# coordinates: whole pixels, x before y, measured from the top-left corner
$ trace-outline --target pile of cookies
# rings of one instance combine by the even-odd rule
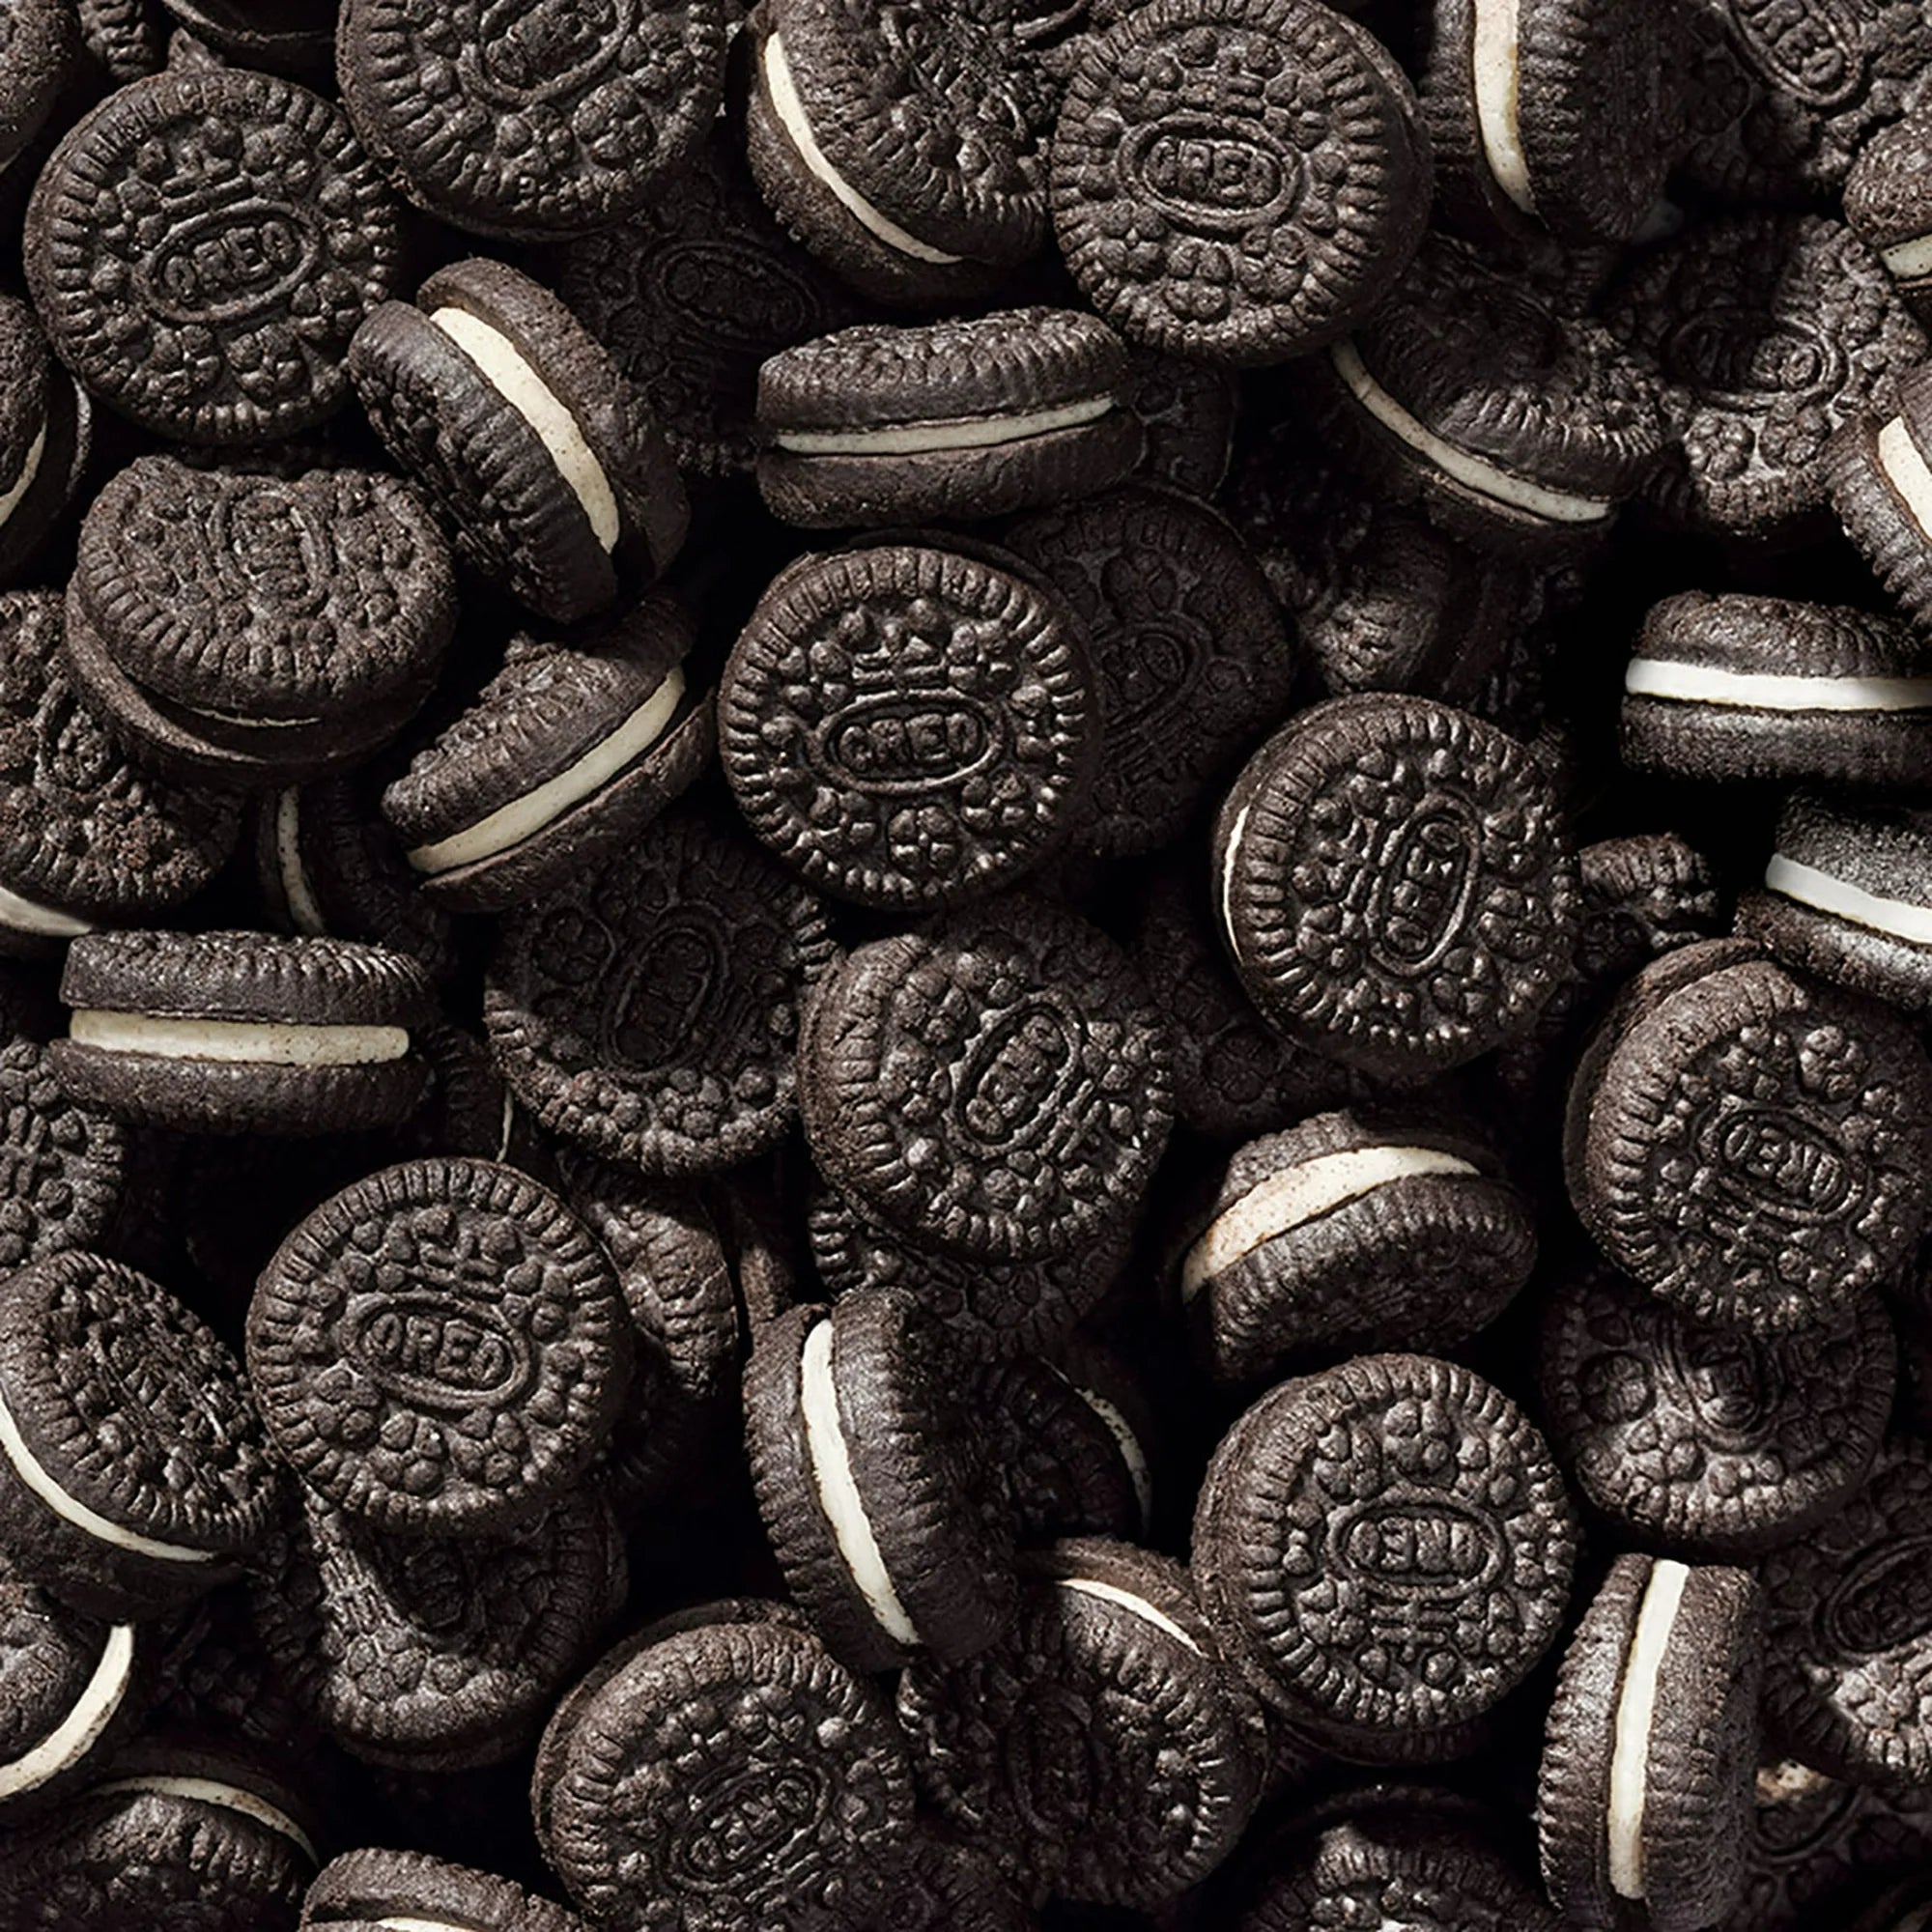
[[[0,0],[0,1932],[1924,1932],[1932,1881],[1932,0]]]

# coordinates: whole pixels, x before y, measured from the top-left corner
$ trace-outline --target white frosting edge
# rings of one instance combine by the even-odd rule
[[[899,455],[1000,446],[1091,422],[1110,413],[1117,407],[1113,395],[1101,395],[1047,408],[988,418],[890,426],[842,431],[779,430],[773,433],[777,447],[795,454],[827,454]]]
[[[965,259],[934,248],[904,230],[858,192],[836,169],[820,148],[804,110],[780,34],[767,37],[760,51],[761,71],[772,110],[808,170],[863,227],[895,252],[927,263],[950,266]]]
[[[317,1850],[309,1836],[289,1814],[255,1792],[224,1780],[199,1776],[154,1774],[128,1776],[93,1787],[94,1795],[145,1794],[173,1797],[219,1805],[253,1819],[297,1844],[311,1863],[320,1863]]]
[[[275,801],[274,840],[277,867],[291,921],[298,932],[311,936],[325,936],[327,927],[300,857],[300,789],[292,787],[280,792]]]
[[[384,1064],[406,1057],[411,1037],[405,1028],[381,1025],[327,1025],[176,1017],[79,1009],[71,1013],[68,1036],[76,1043],[105,1051],[216,1062],[306,1067]]]
[[[43,421],[31,441],[16,479],[0,497],[0,526],[4,526],[17,508],[31,487],[39,471],[46,444],[47,429]]]
[[[406,853],[409,865],[429,877],[497,856],[526,841],[602,787],[661,738],[685,692],[682,667],[673,667],[649,696],[612,730],[561,772],[457,832]]]
[[[833,1326],[830,1319],[819,1321],[808,1334],[802,1350],[800,1400],[809,1462],[818,1503],[831,1527],[838,1552],[876,1623],[898,1643],[912,1648],[920,1643],[917,1630],[898,1597],[880,1549],[853,1472],[840,1420],[832,1372]]]
[[[16,1759],[0,1767],[0,1799],[9,1799],[43,1784],[80,1761],[99,1738],[122,1704],[131,1680],[136,1635],[128,1624],[110,1626],[100,1656],[71,1709],[46,1736]]]
[[[1151,1526],[1153,1504],[1151,1471],[1140,1439],[1118,1406],[1055,1369],[1113,1436],[1134,1492],[1140,1523],[1144,1532]]]
[[[89,921],[45,906],[0,885],[0,923],[17,931],[39,937],[67,939],[82,935],[97,929]]]
[[[1117,1605],[1179,1641],[1194,1654],[1202,1655],[1200,1645],[1180,1625],[1146,1599],[1116,1585],[1095,1578],[1073,1577],[1055,1579],[1059,1587]]]
[[[1932,541],[1932,472],[1901,417],[1894,417],[1882,428],[1876,441],[1876,454],[1880,469],[1904,505],[1921,535]]]
[[[1882,264],[1891,275],[1902,280],[1914,279],[1932,271],[1932,235],[1925,235],[1898,242],[1879,250]]]
[[[1472,92],[1478,133],[1485,164],[1495,184],[1519,210],[1533,216],[1535,209],[1526,157],[1520,140],[1519,0],[1474,0],[1471,44]]]
[[[465,1927],[452,1921],[403,1915],[380,1917],[372,1922],[384,1932],[474,1932],[474,1928]]]
[[[1463,1158],[1435,1149],[1392,1145],[1345,1150],[1312,1157],[1266,1177],[1214,1219],[1183,1258],[1179,1289],[1183,1303],[1189,1302],[1215,1276],[1269,1241],[1397,1179],[1429,1176],[1476,1176],[1480,1170]]]
[[[1655,1561],[1639,1608],[1616,1707],[1607,1808],[1607,1872],[1612,1890],[1620,1897],[1638,1901],[1645,1896],[1641,1834],[1646,1797],[1646,1774],[1661,1669],[1690,1576],[1689,1566],[1665,1558]]]
[[[23,1486],[59,1518],[98,1541],[117,1548],[163,1562],[203,1563],[214,1561],[214,1552],[178,1546],[144,1535],[103,1517],[63,1489],[40,1462],[24,1438],[4,1397],[0,1393],[0,1452]]]
[[[1241,843],[1252,809],[1251,805],[1243,805],[1237,813],[1231,829],[1225,848],[1219,883],[1220,910],[1223,928],[1231,947],[1237,956],[1239,950],[1238,939],[1231,911],[1235,875],[1237,867]]]
[[[1767,867],[1764,881],[1766,888],[1790,899],[1861,925],[1918,945],[1932,946],[1932,906],[1876,895],[1835,875],[1775,852]]]
[[[461,308],[445,307],[432,312],[428,319],[463,351],[502,397],[530,425],[586,515],[597,542],[608,553],[614,549],[621,527],[621,514],[606,471],[591,449],[577,419],[512,342],[484,320]]]
[[[1793,712],[1817,711],[1855,713],[1899,711],[1932,707],[1932,677],[1833,676],[1741,671],[1670,659],[1638,657],[1630,661],[1625,679],[1626,694],[1670,700]]]
[[[1418,420],[1373,378],[1351,341],[1334,343],[1328,352],[1334,368],[1362,407],[1387,430],[1450,477],[1481,495],[1548,522],[1583,524],[1606,520],[1614,507],[1611,502],[1556,491],[1514,475],[1438,437]]]

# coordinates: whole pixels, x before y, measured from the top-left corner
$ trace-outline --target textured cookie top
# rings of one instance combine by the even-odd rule
[[[1901,121],[1874,135],[1861,151],[1845,182],[1843,199],[1844,217],[1857,234],[1883,258],[1900,282],[1918,283],[1928,270],[1921,264],[1924,250],[1910,248],[1932,233],[1932,128],[1922,114]]]
[[[95,1247],[106,1235],[121,1205],[130,1161],[127,1135],[117,1121],[90,1106],[68,1098],[52,1073],[45,1045],[28,1033],[11,1031],[0,1046],[0,1269],[11,1269],[66,1249]]]
[[[1788,680],[1804,678],[1880,680],[1869,694],[1869,709],[1888,708],[1889,700],[1905,699],[1921,651],[1911,627],[1902,618],[1848,607],[1747,594],[1686,591],[1662,599],[1648,611],[1634,653],[1645,669],[1627,689],[1633,696],[1672,697],[1748,707],[1756,696],[1763,704],[1804,709],[1803,686],[1765,687],[1762,694],[1748,684],[1695,679],[1674,692],[1669,671],[1651,667],[1688,665],[1702,669]],[[1819,686],[1819,705],[1851,697]],[[1926,680],[1917,705],[1932,708],[1932,680]],[[1889,681],[1904,680],[1894,692]]]
[[[263,442],[323,419],[347,394],[342,358],[362,317],[394,290],[400,248],[397,207],[340,110],[296,84],[261,72],[220,68],[153,76],[114,93],[72,127],[39,180],[30,209],[27,269],[37,306],[57,354],[106,401],[161,434],[213,443]]]
[[[479,1932],[583,1932],[582,1922],[567,1910],[505,1879],[414,1851],[361,1849],[338,1855],[318,1873],[303,1901],[303,1928],[412,1918],[436,1924],[448,1918],[456,1926],[475,1926]]]

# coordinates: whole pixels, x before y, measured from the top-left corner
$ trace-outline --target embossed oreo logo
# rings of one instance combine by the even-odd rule
[[[1809,319],[1784,314],[1771,320],[1756,312],[1717,303],[1681,323],[1660,345],[1660,360],[1670,379],[1696,389],[1703,400],[1753,407],[1767,394],[1806,398],[1835,390],[1843,381],[1842,354],[1827,334]]]
[[[1843,1218],[1856,1208],[1864,1190],[1863,1167],[1821,1125],[1784,1108],[1747,1104],[1707,1116],[1697,1135],[1700,1153],[1716,1168],[1720,1183],[1746,1196],[1760,1211],[1794,1225],[1817,1224]]]
[[[1448,803],[1437,803],[1400,823],[1384,845],[1364,917],[1369,942],[1378,962],[1396,974],[1414,974],[1434,966],[1457,940],[1467,919],[1479,871],[1476,829],[1466,814]]]
[[[239,321],[270,308],[308,274],[319,258],[320,246],[305,213],[270,203],[249,203],[189,218],[173,229],[156,252],[136,265],[144,303],[172,322]]]
[[[673,1834],[665,1848],[665,1868],[674,1884],[705,1893],[731,1886],[741,1873],[769,1862],[792,1845],[815,1836],[831,1808],[834,1789],[829,1766],[795,1762],[775,1768],[727,1764],[691,1785],[684,1807],[692,1826]]]
[[[696,241],[675,243],[651,259],[646,271],[654,275],[661,301],[704,336],[729,347],[765,354],[773,344],[798,342],[816,332],[824,310],[816,295],[805,281],[767,253],[728,242]]]
[[[479,75],[490,90],[518,99],[541,100],[582,89],[610,66],[633,20],[634,0],[492,0],[477,24],[475,45]]]
[[[523,1340],[478,1305],[452,1300],[447,1294],[428,1291],[372,1300],[353,1312],[346,1350],[376,1384],[412,1405],[435,1408],[462,1408],[502,1405],[519,1393],[529,1378],[532,1364]]]
[[[643,1070],[656,1067],[716,1033],[730,979],[727,939],[715,919],[699,909],[684,903],[670,908],[622,967],[605,1005],[606,1036],[611,1048],[627,1065]]]
[[[912,793],[959,782],[985,763],[1001,747],[997,721],[985,708],[970,698],[944,693],[916,696],[887,696],[853,705],[832,719],[816,737],[817,763],[838,783],[870,794]]]
[[[955,1091],[954,1113],[968,1133],[984,1144],[1003,1147],[1025,1145],[1051,1127],[1080,1067],[1077,1023],[1043,997],[1006,1014],[977,1039],[960,1071]]]
[[[1159,720],[1181,703],[1196,680],[1205,654],[1203,635],[1190,626],[1135,626],[1131,651],[1121,664],[1109,664],[1102,675],[1109,729],[1117,733],[1151,728]]]
[[[1848,101],[1863,83],[1865,64],[1856,24],[1832,0],[1730,0],[1731,20],[1739,42],[1751,63],[1776,86],[1812,107],[1831,108]]]
[[[1488,1515],[1443,1493],[1417,1492],[1383,1496],[1344,1514],[1331,1532],[1331,1547],[1340,1565],[1359,1579],[1382,1589],[1419,1597],[1459,1598],[1501,1574],[1504,1552],[1499,1528]]]
[[[1862,1655],[1879,1654],[1932,1631],[1932,1539],[1924,1536],[1889,1541],[1855,1564],[1825,1603],[1819,1614],[1820,1633],[1829,1648]]]
[[[1119,164],[1132,193],[1166,213],[1184,228],[1236,231],[1286,215],[1297,201],[1301,184],[1300,161],[1252,122],[1236,125],[1195,113],[1178,113],[1134,129],[1123,144]]]

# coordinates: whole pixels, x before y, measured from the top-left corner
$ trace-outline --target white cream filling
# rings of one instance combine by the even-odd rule
[[[16,479],[0,497],[0,526],[4,526],[17,508],[31,487],[39,471],[45,448],[47,431],[44,422],[32,440]]]
[[[1832,676],[1740,671],[1673,660],[1638,657],[1630,661],[1624,685],[1627,694],[1671,700],[1792,712],[1820,711],[1848,713],[1896,711],[1932,707],[1932,677]]]
[[[1473,100],[1484,161],[1498,187],[1518,209],[1528,215],[1535,213],[1527,163],[1520,140],[1519,37],[1519,0],[1474,0],[1471,57]]]
[[[20,1757],[0,1767],[0,1800],[35,1789],[80,1761],[101,1736],[123,1702],[131,1678],[136,1638],[131,1625],[118,1624],[110,1627],[99,1659],[71,1709],[55,1728]]]
[[[68,1033],[74,1042],[105,1051],[220,1062],[305,1067],[383,1064],[406,1057],[411,1039],[405,1028],[380,1025],[327,1025],[168,1017],[83,1009],[72,1012]]]
[[[113,1548],[156,1560],[183,1563],[205,1563],[214,1560],[213,1552],[170,1544],[142,1534],[103,1517],[63,1489],[36,1457],[23,1436],[4,1398],[0,1396],[0,1451],[22,1485],[54,1514],[87,1535]]]
[[[1880,469],[1902,501],[1922,535],[1932,540],[1932,472],[1901,417],[1894,417],[1880,432],[1875,445]]]
[[[431,313],[429,320],[452,339],[539,437],[555,466],[583,509],[598,543],[608,553],[614,548],[622,526],[619,509],[607,474],[589,445],[576,418],[513,343],[487,323],[461,308],[445,307]]]
[[[298,932],[312,936],[325,936],[327,928],[300,857],[300,793],[297,787],[281,791],[275,802],[274,843],[279,877],[292,923]]]
[[[1361,406],[1389,431],[1454,480],[1493,500],[1551,522],[1580,524],[1605,520],[1614,508],[1610,502],[1555,491],[1516,476],[1435,435],[1374,380],[1351,342],[1342,341],[1328,351],[1335,369]]]
[[[95,1786],[96,1795],[140,1794],[174,1797],[192,1802],[211,1804],[235,1811],[264,1825],[297,1844],[311,1863],[320,1863],[316,1848],[306,1833],[285,1811],[254,1792],[223,1780],[191,1776],[137,1775]]]
[[[1053,407],[981,419],[914,424],[843,431],[778,430],[774,439],[779,448],[797,454],[897,455],[1000,446],[1094,421],[1113,412],[1116,401],[1109,394]]]
[[[1098,1579],[1075,1577],[1056,1579],[1059,1587],[1117,1605],[1176,1639],[1196,1655],[1202,1654],[1199,1645],[1182,1627],[1148,1600],[1116,1585]]]
[[[1646,1775],[1660,1674],[1690,1571],[1682,1563],[1661,1558],[1653,1564],[1634,1631],[1616,1708],[1607,1811],[1607,1862],[1610,1887],[1619,1897],[1639,1901],[1645,1896],[1641,1835],[1646,1797]]]
[[[1891,275],[1901,280],[1910,280],[1932,272],[1932,234],[1895,243],[1879,251],[1882,264]]]
[[[1120,1408],[1095,1392],[1079,1384],[1057,1370],[1113,1436],[1134,1492],[1140,1522],[1144,1531],[1151,1525],[1153,1500],[1151,1467],[1139,1438]]]
[[[1267,1177],[1212,1221],[1184,1258],[1180,1279],[1181,1300],[1190,1301],[1212,1278],[1271,1240],[1395,1180],[1424,1176],[1475,1175],[1480,1171],[1467,1161],[1438,1150],[1403,1146],[1378,1146],[1321,1154]]]
[[[1235,879],[1239,861],[1240,848],[1252,807],[1244,805],[1236,814],[1226,844],[1220,878],[1220,907],[1223,927],[1231,947],[1238,953],[1238,940],[1231,910]]]
[[[761,50],[761,68],[772,110],[810,174],[876,239],[896,252],[920,261],[940,265],[955,265],[965,258],[931,247],[899,226],[867,200],[841,176],[822,151],[810,125],[797,90],[781,36],[768,36]]]
[[[39,937],[72,938],[97,929],[90,922],[46,906],[0,886],[0,923],[16,931]]]
[[[474,1928],[466,1927],[452,1921],[409,1916],[385,1916],[373,1920],[374,1924],[384,1932],[474,1932]]]
[[[1767,889],[1815,909],[1918,945],[1932,946],[1932,906],[1876,895],[1833,874],[1776,852],[1767,866],[1764,882]]]
[[[502,854],[535,835],[600,788],[652,746],[662,736],[685,692],[683,668],[674,667],[647,698],[609,734],[561,772],[453,835],[406,852],[412,868],[431,876]]]
[[[854,1476],[839,1417],[831,1363],[833,1329],[828,1319],[815,1325],[806,1338],[801,1358],[801,1409],[805,1427],[807,1452],[818,1502],[832,1529],[838,1552],[876,1623],[895,1640],[909,1647],[919,1644],[918,1633],[897,1595],[880,1550]]]

